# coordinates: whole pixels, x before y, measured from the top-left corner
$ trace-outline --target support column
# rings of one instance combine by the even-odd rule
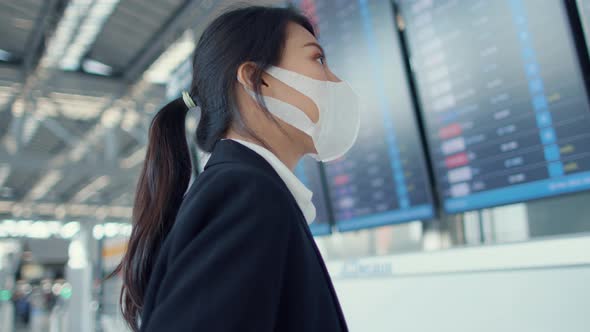
[[[71,284],[71,296],[68,301],[67,307],[66,324],[67,328],[65,330],[69,332],[90,332],[94,331],[94,314],[92,306],[92,263],[89,257],[90,247],[93,241],[91,227],[88,223],[82,222],[79,233],[73,237],[69,247],[69,258],[66,270],[66,280]]]

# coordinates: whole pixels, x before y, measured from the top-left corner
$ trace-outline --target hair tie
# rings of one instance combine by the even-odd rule
[[[182,94],[182,98],[184,102],[188,109],[195,108],[197,107],[194,101],[187,91],[183,91]]]

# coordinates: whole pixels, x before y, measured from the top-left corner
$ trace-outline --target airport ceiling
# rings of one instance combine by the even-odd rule
[[[218,0],[0,0],[0,219],[63,220],[93,221],[108,220],[129,221],[136,178],[144,155],[148,127],[153,114],[166,101],[165,85],[168,74],[190,55],[194,39],[213,16],[235,1]],[[249,1],[259,3],[273,3],[277,1]]]

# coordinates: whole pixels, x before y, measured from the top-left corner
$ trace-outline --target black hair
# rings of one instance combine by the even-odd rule
[[[218,17],[205,29],[196,46],[193,58],[192,82],[189,93],[201,110],[201,117],[195,134],[198,147],[205,152],[211,152],[216,143],[226,135],[229,129],[235,125],[252,136],[256,136],[241,121],[235,95],[238,69],[243,63],[252,62],[255,68],[250,78],[259,104],[264,105],[261,98],[262,72],[269,67],[279,63],[285,46],[287,26],[290,22],[298,24],[314,35],[314,29],[308,19],[292,8],[279,8],[255,6],[232,9]],[[185,133],[185,122],[188,109],[182,99],[178,98],[165,105],[155,116],[151,122],[146,156],[137,186],[132,217],[133,227],[125,256],[112,275],[122,273],[123,284],[120,299],[123,316],[132,330],[137,331],[145,293],[153,266],[161,245],[173,225],[191,176],[191,160]]]

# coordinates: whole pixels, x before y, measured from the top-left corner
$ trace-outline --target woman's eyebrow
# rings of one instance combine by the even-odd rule
[[[313,47],[317,47],[322,53],[323,55],[325,52],[321,45],[315,42],[309,42],[305,44],[304,43],[303,47],[308,47],[312,46]]]

